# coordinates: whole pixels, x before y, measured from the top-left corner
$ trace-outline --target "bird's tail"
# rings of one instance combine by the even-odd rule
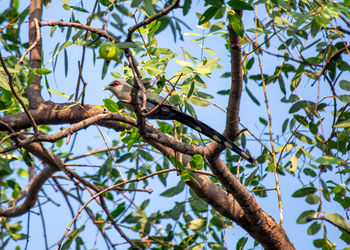
[[[227,148],[233,151],[251,163],[255,165],[258,165],[257,161],[249,154],[240,148],[236,145],[230,140],[206,124],[194,118],[193,117],[182,112],[177,110],[174,110],[176,113],[174,117],[172,118],[184,124],[201,133],[205,135],[226,147]]]

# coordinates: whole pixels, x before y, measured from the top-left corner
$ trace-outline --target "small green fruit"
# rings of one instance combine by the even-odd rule
[[[115,43],[109,41],[105,41],[107,42],[102,43],[99,49],[99,51],[100,57],[104,58],[106,60],[114,60],[118,62],[120,61],[119,56],[119,49]]]

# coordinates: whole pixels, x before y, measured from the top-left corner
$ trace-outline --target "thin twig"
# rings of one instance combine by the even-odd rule
[[[180,0],[176,0],[176,2],[175,3],[160,11],[155,15],[151,17],[147,18],[143,21],[133,26],[128,29],[128,33],[126,41],[131,42],[132,40],[132,36],[133,32],[141,27],[146,25],[158,19],[163,16],[167,15],[173,9],[181,7],[179,3],[180,3]]]
[[[257,53],[257,57],[259,62],[260,73],[262,78],[262,83],[265,101],[266,109],[268,117],[269,123],[269,130],[271,149],[272,154],[274,169],[274,175],[276,184],[276,188],[278,199],[278,203],[280,215],[280,224],[282,227],[283,221],[283,207],[281,195],[279,182],[278,175],[278,166],[276,160],[276,155],[274,147],[273,136],[272,123],[272,119],[270,111],[268,99],[266,89],[265,81],[264,77],[263,70],[259,53]],[[257,13],[255,13],[255,24],[257,27]]]
[[[35,48],[40,41],[41,40],[41,36],[39,22],[37,18],[35,18],[33,19],[36,29],[36,38],[35,40],[29,48],[25,50],[25,51],[19,61],[19,64],[22,65],[25,57],[31,50]]]

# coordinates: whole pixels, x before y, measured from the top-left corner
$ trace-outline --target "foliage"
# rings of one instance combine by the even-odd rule
[[[154,1],[148,0],[118,1],[100,0],[91,5],[90,1],[64,1],[59,11],[65,11],[66,22],[104,28],[117,44],[91,31],[71,26],[52,26],[48,34],[49,27],[41,26],[44,45],[42,67],[36,69],[26,58],[21,66],[18,61],[29,46],[26,30],[28,26],[29,10],[17,0],[2,10],[0,17],[1,35],[1,53],[12,77],[15,90],[26,106],[30,107],[25,91],[32,83],[35,75],[42,76],[41,88],[49,100],[72,101],[65,109],[78,106],[85,110],[84,103],[92,104],[94,96],[87,97],[87,91],[96,92],[103,88],[84,78],[86,71],[93,71],[104,80],[112,76],[130,81],[136,75],[128,65],[127,50],[137,59],[138,69],[143,80],[153,82],[145,88],[167,97],[171,103],[195,117],[198,110],[209,108],[214,97],[226,98],[231,91],[218,83],[215,97],[212,92],[217,72],[222,76],[216,81],[226,81],[233,73],[218,54],[221,46],[226,56],[230,55],[230,44],[227,26],[231,26],[242,42],[243,97],[245,101],[240,114],[248,131],[241,134],[239,143],[256,157],[261,166],[256,167],[241,161],[227,149],[224,155],[226,165],[245,187],[262,201],[275,195],[271,188],[279,190],[278,178],[273,183],[271,178],[282,177],[292,184],[293,193],[289,195],[281,188],[282,201],[291,200],[303,205],[293,207],[299,215],[295,223],[304,225],[304,234],[311,235],[315,248],[334,249],[336,243],[342,246],[350,245],[350,228],[348,216],[350,205],[349,186],[350,114],[349,47],[346,42],[350,34],[350,1],[294,1],[282,0],[248,1],[217,1],[207,0],[203,3],[189,0],[182,1],[182,7],[137,29],[132,37],[132,41],[127,40],[128,28],[170,6],[174,1]],[[200,186],[194,176],[199,171],[210,171],[204,157],[195,153],[188,169],[176,157],[167,157],[142,137],[137,127],[129,128],[130,122],[120,118],[124,129],[120,129],[120,140],[111,138],[107,149],[105,137],[116,138],[117,134],[106,131],[90,130],[83,149],[71,139],[68,147],[60,140],[40,142],[66,164],[77,158],[91,156],[90,161],[99,168],[66,166],[74,169],[81,178],[102,190],[127,180],[136,180],[105,192],[103,196],[110,212],[90,204],[86,208],[89,222],[97,228],[109,247],[124,240],[111,237],[112,218],[140,248],[200,249],[204,248],[225,249],[228,229],[233,228],[233,221],[225,217],[185,184],[191,181]],[[44,164],[24,147],[16,148],[15,133],[3,128],[0,133],[0,179],[1,209],[19,204],[32,173],[44,169]],[[64,196],[68,205],[59,208],[68,216],[70,208],[73,214],[95,193],[84,183],[63,171],[55,173],[51,183]],[[5,69],[0,67],[0,97],[1,119],[25,111],[11,90]],[[23,228],[24,216],[17,220],[1,217],[0,248],[31,237]],[[177,123],[159,121],[157,125],[160,131],[191,145],[206,142]],[[73,244],[90,248],[88,236],[82,236],[88,228],[79,220],[66,237],[62,248],[68,248]],[[52,190],[43,185],[35,211],[45,210]],[[170,38],[179,43],[185,37],[192,44],[189,50],[172,47],[160,47]],[[107,110],[123,117],[127,116],[120,105],[109,99],[104,99],[103,103]],[[67,123],[41,123],[38,127],[40,134],[58,133],[57,124]],[[258,245],[246,236],[234,239],[237,250]],[[80,71],[73,70],[77,62],[70,60],[74,50],[81,50]],[[43,12],[50,12],[54,1],[45,0]],[[66,79],[55,85],[55,74],[61,74],[62,68]],[[36,131],[27,127],[20,131],[30,137]],[[147,189],[155,189],[159,197],[147,197]],[[197,30],[186,21],[196,17]],[[196,45],[202,50],[199,58],[192,50]],[[338,236],[328,236],[330,230],[339,230]],[[78,77],[83,86],[70,84]],[[64,235],[61,231],[54,239],[56,243]],[[223,187],[217,178],[211,177],[212,181]],[[292,229],[286,228],[287,235],[293,234]],[[94,143],[95,135],[99,135],[98,143]],[[207,48],[207,41],[218,41],[211,44]],[[5,151],[10,146],[17,150]],[[171,173],[179,170],[179,176]],[[97,199],[100,205],[105,202]]]

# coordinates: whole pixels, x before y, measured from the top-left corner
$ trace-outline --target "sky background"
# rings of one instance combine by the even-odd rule
[[[284,228],[297,249],[314,249],[312,242],[314,236],[307,236],[306,231],[308,226],[296,224],[296,220],[302,211],[309,209],[315,209],[315,206],[308,206],[302,198],[291,198],[292,193],[303,185],[297,179],[287,176],[279,176],[281,185],[282,199],[284,210]],[[224,40],[216,36],[205,39],[204,47],[210,48],[216,52],[215,57],[221,58],[219,64],[223,66],[224,70],[215,70],[210,79],[205,79],[208,89],[202,90],[216,97],[212,101],[225,109],[227,105],[227,96],[219,96],[216,92],[230,87],[230,78],[219,78],[223,73],[230,70],[230,59],[224,44]],[[65,206],[62,196],[52,188],[49,188],[49,196],[62,206],[56,206],[51,203],[44,204],[44,215],[47,231],[49,246],[55,246],[62,236],[71,220],[71,216]],[[53,74],[48,75],[48,80],[51,88],[70,95],[74,93],[78,75],[77,64],[81,57],[82,47],[73,45],[68,48],[69,54],[69,71],[67,77],[64,76],[64,61],[63,52],[59,55],[57,67]],[[103,86],[115,79],[108,73],[105,79],[101,80],[102,60],[97,60],[95,66],[92,61],[92,51],[88,48],[83,73],[84,78],[88,85],[85,101],[86,104],[103,105],[103,99],[109,97],[110,93],[102,91]],[[240,113],[241,123],[259,137],[268,131],[259,122],[259,117],[267,118],[262,89],[256,82],[248,81],[248,86],[261,103],[260,107],[256,106],[245,92],[242,97]],[[165,210],[172,208],[175,201],[184,200],[184,195],[167,198],[158,195],[165,190],[178,184],[179,178],[175,173],[170,173],[168,180],[172,183],[166,189],[155,177],[150,187],[155,191],[151,194],[142,193],[136,195],[136,203],[146,198],[150,199],[149,212],[153,208],[161,208]],[[280,101],[281,95],[278,86],[270,84],[267,89],[272,118],[272,127],[280,134],[281,124],[288,115],[289,107]],[[178,39],[175,43],[169,29],[156,36],[159,42],[160,47],[168,47],[179,54],[178,59],[182,59],[182,46],[194,56],[200,59],[202,51],[200,47],[187,39],[189,37],[194,40],[195,36],[185,36],[184,42]],[[59,41],[61,45],[65,41],[66,31],[61,33],[58,27],[53,37],[49,37],[51,27],[42,27],[42,31],[44,56],[43,67],[52,69],[52,52]],[[79,132],[74,149],[76,154],[88,152],[87,146],[92,145],[96,148],[106,148],[96,128],[92,126],[86,130]],[[197,118],[221,132],[225,129],[225,113],[212,106],[202,108],[196,107]],[[95,226],[90,223],[88,218],[84,212],[78,218],[79,223],[86,223],[87,227],[81,236],[90,250],[95,245],[99,249],[105,249],[106,245],[97,231]],[[30,239],[28,249],[43,249],[44,245],[41,217],[33,213],[30,217]],[[61,20],[68,21],[72,11],[64,11],[61,7],[63,1],[53,1],[48,9],[44,8],[43,20]],[[275,191],[270,191],[267,198],[263,199],[256,197],[265,212],[271,215],[278,222],[279,216],[277,197]],[[205,10],[199,1],[193,1],[191,11],[183,20],[191,27],[196,27],[198,20],[194,11],[201,13]],[[225,229],[228,249],[235,249],[235,243],[245,232],[237,226],[233,229]],[[268,74],[274,72],[274,68],[281,60],[264,54],[261,58],[264,72]],[[308,88],[309,82],[301,82],[302,90],[298,94],[302,97],[317,100],[317,90]],[[328,236],[341,246],[345,247],[342,241],[337,240],[339,236],[338,230],[328,224]],[[248,137],[247,149],[254,155],[258,155],[262,147]],[[245,11],[243,19],[245,27],[254,27],[253,12]],[[169,77],[182,67],[174,62],[168,66],[167,76]],[[117,133],[103,129],[104,134],[109,142],[120,137]],[[264,181],[266,188],[275,188],[275,183],[272,172]],[[85,23],[86,15],[74,11],[75,18]],[[64,98],[52,94],[52,101],[59,102],[67,102]],[[16,245],[24,246],[25,241],[11,242],[9,249],[13,249]],[[22,27],[23,39],[27,40],[28,31],[26,25]],[[203,33],[201,29],[188,30],[183,26],[183,32]],[[182,10],[175,10],[170,16],[182,17]],[[258,64],[256,62],[250,74],[259,74]],[[9,5],[9,1],[1,0],[0,10]],[[101,23],[95,19],[90,26],[101,28]],[[24,221],[22,227],[26,228],[27,214],[17,219]],[[44,88],[42,92],[45,98],[49,99],[48,91]],[[29,1],[20,1],[21,8],[25,8]],[[118,68],[109,67],[110,71],[122,73]],[[118,242],[119,236],[113,231],[114,242]],[[337,212],[341,211],[334,203],[332,209]],[[62,147],[62,151],[69,151],[70,145]],[[97,162],[91,158],[85,161],[90,164]],[[131,167],[125,161],[120,167]],[[91,6],[85,4],[84,8],[91,11]],[[23,183],[22,188],[26,186],[26,179],[22,178]],[[246,246],[252,247],[254,242],[250,241]],[[70,1],[70,5],[75,5],[78,1]],[[124,249],[129,245],[123,245],[117,249]],[[325,210],[330,206],[325,202]],[[210,57],[210,55],[204,52],[204,56]],[[321,93],[328,90],[321,88]],[[109,25],[110,30],[114,32],[113,28]],[[106,20],[112,20],[109,15]],[[322,238],[320,232],[317,238]],[[260,17],[265,14],[259,12]],[[38,207],[33,210],[38,212]],[[271,48],[275,48],[272,43]],[[49,181],[46,185],[50,185]]]

